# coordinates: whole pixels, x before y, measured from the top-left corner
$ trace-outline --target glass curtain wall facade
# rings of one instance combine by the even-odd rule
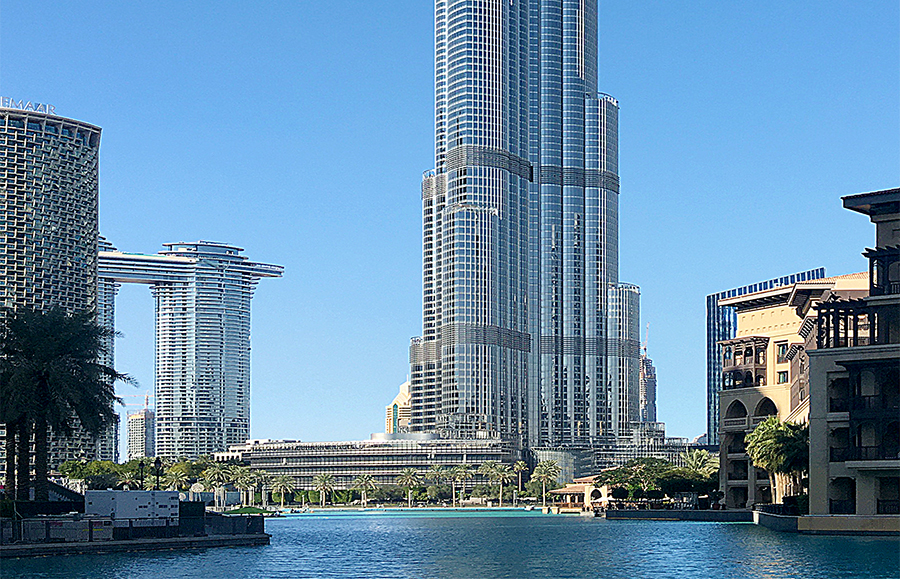
[[[149,284],[156,303],[155,344],[156,455],[164,458],[197,457],[225,450],[228,445],[241,443],[249,439],[250,371],[250,304],[257,282],[261,277],[281,277],[283,270],[281,266],[249,262],[240,248],[218,243],[200,241],[195,243],[164,243],[167,249],[156,256],[105,251],[100,254],[99,267],[100,277],[111,282]]]
[[[825,278],[825,267],[810,270],[759,282],[709,295],[706,298],[707,362],[707,427],[708,445],[719,445],[719,391],[722,387],[722,361],[719,349],[719,342],[735,338],[737,329],[737,313],[733,307],[719,306],[719,300],[749,294],[799,282]]]
[[[634,284],[622,283],[608,286],[608,315],[610,336],[608,350],[609,373],[608,378],[609,389],[610,431],[620,437],[632,435],[633,423],[640,422],[640,351],[639,347],[640,325],[640,288]]]
[[[410,348],[412,414],[410,429],[458,437],[501,435],[531,446],[586,443],[609,432],[611,418],[605,389],[607,283],[617,283],[617,101],[597,92],[597,3],[581,0],[436,0],[435,5],[435,168],[423,177],[423,336],[413,339]]]

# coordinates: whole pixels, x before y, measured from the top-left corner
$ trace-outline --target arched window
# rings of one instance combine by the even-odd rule
[[[772,400],[765,396],[757,405],[754,416],[768,416],[777,415],[777,408]]]
[[[735,400],[728,407],[726,411],[725,418],[741,418],[747,416],[747,412],[746,408],[742,402]]]

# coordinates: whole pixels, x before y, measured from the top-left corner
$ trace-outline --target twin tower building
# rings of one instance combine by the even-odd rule
[[[529,447],[594,446],[630,434],[631,423],[639,420],[639,288],[618,281],[618,103],[613,97],[598,92],[598,4],[591,0],[436,0],[435,9],[435,168],[423,176],[423,334],[410,343],[410,431],[433,432],[456,439],[502,436]]]

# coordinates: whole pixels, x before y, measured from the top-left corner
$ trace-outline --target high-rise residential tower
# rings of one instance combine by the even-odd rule
[[[631,436],[633,423],[640,422],[640,352],[639,345],[640,323],[640,288],[634,284],[621,283],[608,286],[608,319],[609,337],[607,349],[608,373],[607,381],[610,418],[609,423],[611,432],[620,437]]]
[[[707,425],[708,445],[719,445],[719,392],[722,388],[722,361],[719,342],[735,338],[737,329],[737,314],[733,307],[719,305],[719,300],[736,297],[798,282],[825,278],[825,268],[818,268],[723,291],[706,296],[707,364]]]
[[[144,255],[107,251],[100,252],[99,277],[109,283],[148,283],[156,302],[156,353],[155,376],[156,424],[156,455],[164,458],[197,457],[225,450],[230,445],[242,443],[249,438],[250,402],[250,327],[251,299],[258,280],[264,277],[281,277],[283,270],[281,266],[250,262],[239,247],[207,241],[193,243],[168,243],[165,250],[156,255]]]
[[[586,0],[435,0],[435,168],[423,178],[423,335],[410,344],[412,429],[459,437],[499,435],[533,446],[588,444],[612,433],[613,414],[607,394],[607,285],[617,283],[617,140],[618,102],[597,92],[597,5]]]
[[[44,310],[55,307],[70,313],[93,310],[98,306],[97,254],[98,232],[98,172],[101,129],[94,125],[56,115],[52,105],[17,100],[0,96],[0,249],[0,315],[21,308]],[[109,442],[116,426],[111,424],[109,435],[100,439],[86,434],[76,422],[73,435],[65,437],[51,434],[48,449],[48,465],[53,470],[63,461],[76,459],[114,458],[114,444]],[[0,457],[6,455],[0,448]]]

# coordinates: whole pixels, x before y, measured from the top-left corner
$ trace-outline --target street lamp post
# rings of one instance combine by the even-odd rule
[[[157,457],[154,462],[154,465],[156,469],[156,481],[155,490],[159,491],[160,478],[160,474],[162,463],[161,458]]]

